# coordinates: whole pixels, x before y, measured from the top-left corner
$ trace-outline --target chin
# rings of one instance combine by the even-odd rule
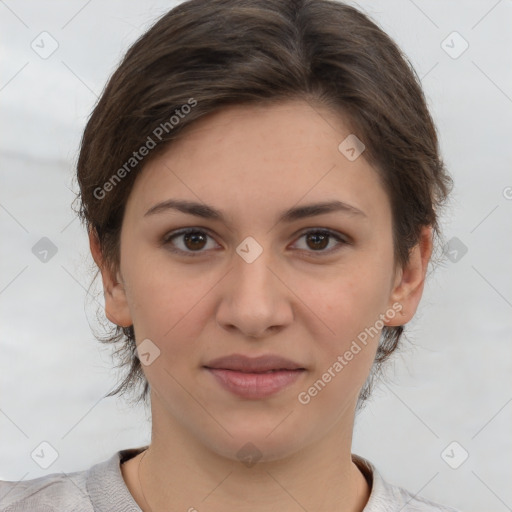
[[[241,462],[249,467],[258,462],[267,462],[285,459],[302,450],[308,442],[305,436],[289,425],[279,425],[283,418],[282,417],[273,423],[272,428],[263,428],[254,421],[249,425],[240,425],[238,429],[232,422],[228,429],[231,436],[223,431],[221,438],[215,436],[215,438],[203,439],[211,451],[230,460]]]

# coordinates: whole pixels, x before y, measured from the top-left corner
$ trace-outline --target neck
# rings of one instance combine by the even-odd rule
[[[205,512],[222,510],[227,512],[231,511],[254,512],[264,510],[296,511],[300,508],[307,510],[343,510],[349,512],[361,512],[369,499],[370,489],[364,477],[352,460],[350,451],[353,421],[347,426],[346,422],[341,421],[326,435],[290,455],[273,460],[261,459],[252,464],[248,459],[244,462],[221,455],[198,442],[196,437],[176,422],[165,419],[158,407],[154,407],[152,402],[153,422],[151,443],[147,451],[130,460],[132,477],[122,472],[129,488],[143,512],[158,512],[169,509],[169,503],[175,509]],[[135,469],[138,476],[132,476]]]

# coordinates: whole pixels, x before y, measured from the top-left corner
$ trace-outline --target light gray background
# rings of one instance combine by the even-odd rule
[[[512,171],[512,1],[506,0],[451,2],[440,1],[384,0],[357,3],[395,39],[410,58],[420,76],[439,131],[443,155],[456,184],[444,222],[446,240],[458,237],[468,251],[457,263],[449,261],[430,276],[419,313],[408,329],[409,339],[365,410],[357,417],[353,451],[370,459],[389,480],[421,495],[469,511],[512,511],[512,443],[510,435],[512,420],[512,286],[511,257]],[[49,473],[79,471],[110,457],[115,450],[148,444],[150,430],[144,409],[132,410],[122,399],[101,399],[115,385],[118,375],[111,365],[110,351],[94,339],[90,326],[97,327],[95,299],[85,297],[92,275],[87,236],[69,207],[74,197],[72,179],[80,137],[88,116],[105,83],[129,45],[174,2],[98,1],[43,2],[0,0],[1,67],[0,82],[1,133],[0,246],[0,433],[0,479],[31,479]],[[37,466],[30,454],[45,440],[60,454],[47,470]],[[47,60],[40,57],[30,46],[47,30],[60,46]],[[459,58],[451,58],[441,44],[454,30],[470,44]],[[40,238],[47,237],[57,246],[58,253],[44,264],[31,251]],[[454,35],[444,42],[456,53],[464,43]],[[91,291],[96,300],[103,304],[99,282]],[[470,457],[457,469],[451,468],[465,453]],[[455,440],[458,444],[442,456],[444,449]]]

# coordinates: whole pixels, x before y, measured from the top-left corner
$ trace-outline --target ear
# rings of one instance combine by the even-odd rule
[[[120,271],[117,276],[113,276],[110,270],[104,261],[96,229],[92,228],[89,231],[89,240],[91,253],[95,262],[98,266],[101,272],[104,292],[105,304],[105,314],[110,321],[115,324],[122,327],[127,327],[132,325],[132,321],[129,309],[124,285],[119,277]]]
[[[391,326],[398,326],[408,322],[412,319],[416,311],[422,296],[428,264],[432,253],[432,226],[424,226],[421,231],[419,243],[411,249],[410,253],[409,260],[405,266],[397,271],[390,299],[391,304],[401,304],[400,314],[386,320],[384,325]]]

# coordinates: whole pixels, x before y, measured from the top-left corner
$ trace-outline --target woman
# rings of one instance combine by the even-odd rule
[[[398,345],[405,324],[412,319],[420,301],[438,227],[438,214],[452,184],[440,158],[436,131],[415,73],[392,39],[354,7],[325,0],[191,0],[167,13],[129,49],[94,109],[83,136],[77,172],[80,189],[80,216],[88,231],[92,254],[102,276],[106,317],[117,327],[108,342],[119,342],[129,373],[113,395],[143,383],[141,400],[151,400],[152,434],[150,446],[123,450],[86,471],[0,485],[6,503],[1,510],[216,511],[306,510],[383,511],[450,510],[385,482],[372,463],[350,452],[355,415],[369,395],[373,378]]]

